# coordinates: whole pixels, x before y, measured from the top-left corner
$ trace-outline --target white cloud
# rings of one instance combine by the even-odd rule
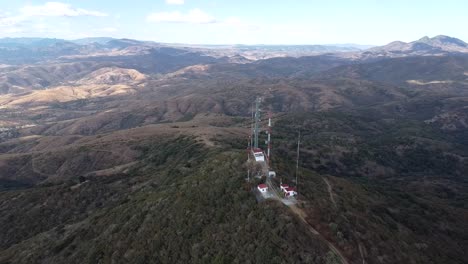
[[[98,11],[90,10],[79,8],[75,8],[68,4],[63,3],[59,2],[47,2],[43,5],[27,5],[20,9],[21,15],[25,17],[44,16],[56,17],[65,16],[69,17],[84,16],[95,16],[100,17],[107,16],[107,14]]]
[[[19,9],[13,13],[0,12],[0,37],[7,36],[62,36],[66,34],[77,34],[72,29],[71,31],[72,26],[68,25],[66,21],[62,20],[59,24],[53,19],[63,19],[63,17],[69,17],[92,16],[101,17],[109,15],[102,12],[80,8],[77,8],[65,3],[57,2],[47,2],[41,5],[26,5]],[[113,31],[108,28],[108,32]]]
[[[21,22],[24,20],[21,17],[17,16],[12,16],[9,14],[0,14],[0,27],[12,27],[16,26]]]
[[[183,5],[185,1],[183,0],[166,0],[166,4],[173,5]]]
[[[197,8],[191,10],[187,13],[182,13],[178,11],[168,12],[160,12],[152,13],[147,16],[147,21],[152,22],[160,23],[164,22],[169,23],[179,23],[202,24],[206,24],[215,23],[218,21],[214,17]]]

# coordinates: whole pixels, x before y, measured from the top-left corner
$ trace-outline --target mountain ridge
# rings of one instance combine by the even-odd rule
[[[433,55],[451,53],[468,53],[468,44],[461,40],[456,38],[450,37],[443,35],[440,35],[430,38],[426,36],[414,41],[408,43],[400,41],[395,41],[383,46],[376,47],[366,50],[369,52],[375,53],[379,53],[387,56],[393,54],[415,55]]]

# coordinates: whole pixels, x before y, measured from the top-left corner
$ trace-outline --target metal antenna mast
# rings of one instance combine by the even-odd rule
[[[269,112],[268,115],[268,133],[267,144],[268,142],[267,151],[268,162],[270,165],[271,151],[271,112]]]
[[[297,152],[296,169],[296,174],[295,172],[296,180],[296,193],[298,190],[298,176],[299,162],[300,146],[300,140],[301,134],[299,130],[298,139],[297,148]]]
[[[258,148],[258,139],[259,133],[260,115],[260,109],[261,97],[257,98],[255,104],[256,102],[255,117],[255,122],[254,139],[254,147],[257,148]]]

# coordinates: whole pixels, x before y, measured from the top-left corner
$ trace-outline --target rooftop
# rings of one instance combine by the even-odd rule
[[[252,151],[255,153],[262,152],[264,151],[260,148],[252,148]]]

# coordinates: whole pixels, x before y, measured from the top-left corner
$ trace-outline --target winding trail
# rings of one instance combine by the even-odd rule
[[[333,251],[340,259],[342,264],[350,264],[346,258],[336,246],[332,242],[327,239],[318,231],[313,227],[313,225],[306,220],[307,214],[301,208],[297,207],[296,203],[288,203],[284,201],[288,199],[284,199],[282,198],[269,177],[267,177],[266,183],[273,194],[270,198],[277,200],[281,202],[290,208],[293,213],[304,223],[308,231],[326,243],[331,251]],[[329,192],[331,189],[331,185],[328,184],[329,188]],[[331,191],[330,194],[331,196]]]
[[[334,204],[335,210],[337,207],[336,202],[333,195],[332,187],[328,180],[324,177],[322,177],[322,178],[326,184],[327,185],[327,189],[330,197],[331,202]]]
[[[349,264],[349,263],[345,257],[338,248],[317,231],[306,219],[305,217],[306,215],[304,211],[296,206],[297,205],[290,205],[289,207],[299,218],[304,224],[306,224],[307,229],[313,234],[316,235],[328,245],[329,249],[333,251],[340,259],[342,264]]]

